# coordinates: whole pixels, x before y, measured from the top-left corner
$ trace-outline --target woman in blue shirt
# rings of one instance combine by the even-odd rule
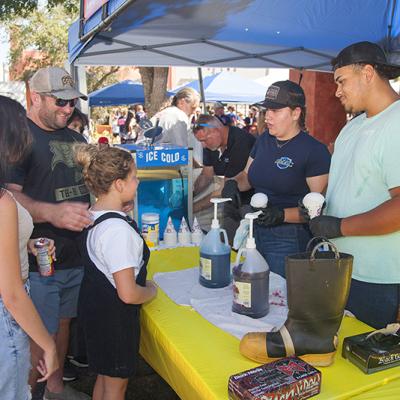
[[[276,82],[268,88],[265,99],[257,105],[266,109],[266,114],[265,118],[267,130],[258,139],[250,154],[245,170],[238,175],[232,180],[227,182],[222,193],[224,197],[234,197],[238,190],[243,191],[254,188],[256,193],[265,193],[268,197],[268,205],[256,221],[255,230],[255,236],[257,248],[267,261],[272,271],[285,277],[285,256],[305,251],[307,243],[311,237],[311,233],[299,214],[298,203],[308,192],[322,192],[326,189],[330,164],[330,155],[325,145],[318,141],[307,133],[305,127],[305,96],[301,87],[293,82],[287,80]]]

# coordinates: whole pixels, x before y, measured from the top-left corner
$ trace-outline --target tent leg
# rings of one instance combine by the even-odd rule
[[[203,79],[202,72],[202,68],[200,67],[198,67],[198,76],[200,92],[201,102],[203,105],[203,113],[206,113],[206,106],[204,90]]]

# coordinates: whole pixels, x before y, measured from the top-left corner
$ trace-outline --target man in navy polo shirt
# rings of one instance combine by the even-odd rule
[[[250,152],[255,142],[255,138],[239,128],[232,126],[224,126],[217,117],[208,115],[200,115],[194,130],[195,138],[203,144],[203,168],[202,172],[196,181],[194,189],[195,194],[199,193],[211,184],[214,176],[221,176],[225,178],[231,178],[235,176],[245,168]],[[233,206],[229,203],[225,203],[224,208],[224,215],[223,226],[227,231],[229,241],[232,242],[236,230],[240,222],[241,216],[239,208]],[[195,204],[195,209],[198,211],[210,206],[210,198],[214,195],[211,194]],[[240,193],[240,204],[249,204],[253,190],[250,190]]]

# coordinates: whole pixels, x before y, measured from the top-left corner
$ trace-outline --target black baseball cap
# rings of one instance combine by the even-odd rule
[[[380,46],[375,43],[364,41],[350,45],[339,52],[337,56],[330,61],[334,71],[339,68],[349,65],[361,63],[362,64],[370,64],[374,66],[380,66],[380,69],[388,79],[393,79],[400,76],[400,65],[392,64],[388,62],[386,54]]]
[[[276,82],[270,86],[267,90],[264,100],[253,105],[269,109],[278,109],[288,107],[305,107],[305,95],[303,90],[300,85],[288,80]]]

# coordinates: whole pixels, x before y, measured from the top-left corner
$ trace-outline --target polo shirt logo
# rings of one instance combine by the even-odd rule
[[[276,166],[280,169],[286,169],[290,167],[293,167],[294,163],[291,158],[287,157],[281,157],[275,161]]]

